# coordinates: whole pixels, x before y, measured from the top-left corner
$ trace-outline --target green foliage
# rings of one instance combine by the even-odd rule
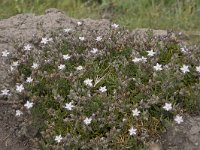
[[[93,97],[95,98],[91,99],[91,101],[89,101],[84,105],[85,109],[84,110],[84,114],[87,116],[91,116],[93,113],[98,111],[99,109],[99,111],[103,109],[103,100],[99,97]]]
[[[20,74],[24,74],[25,77],[29,77],[31,75],[32,71],[30,67],[30,66],[23,64],[22,63],[19,67],[19,72]]]

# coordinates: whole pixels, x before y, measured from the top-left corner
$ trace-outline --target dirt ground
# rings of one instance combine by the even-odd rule
[[[78,20],[70,18],[66,16],[61,12],[55,9],[50,9],[45,12],[45,14],[40,16],[36,16],[33,14],[25,14],[14,16],[8,19],[0,20],[0,53],[6,49],[12,53],[16,53],[15,44],[23,45],[29,42],[34,42],[34,40],[41,39],[44,33],[60,29],[71,28],[75,30],[75,26],[77,25],[77,21],[82,21],[84,25],[82,28],[84,35],[100,35],[104,36],[110,27],[110,22],[107,20],[101,20],[97,21],[88,19]],[[7,98],[0,96],[0,150],[20,150],[33,149],[31,141],[24,131],[22,131],[20,125],[23,120],[15,117],[15,113],[13,108],[16,108],[15,103],[19,102],[16,98],[11,96]],[[163,149],[180,150],[200,150],[200,117],[193,117],[186,115],[185,118],[186,121],[180,126],[173,125],[169,125],[168,131],[162,136]],[[11,83],[8,71],[9,66],[5,62],[7,61],[0,56],[0,90],[6,88]],[[164,35],[168,32],[160,30],[161,31],[154,31],[154,34]],[[144,33],[144,29],[140,29],[136,31],[134,31],[129,35],[131,36],[138,32]]]

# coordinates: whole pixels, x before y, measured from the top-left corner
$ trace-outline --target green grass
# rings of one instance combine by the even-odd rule
[[[145,28],[164,29],[185,30],[189,30],[193,31],[195,30],[199,30],[200,16],[200,0],[90,0],[90,4],[87,0],[61,0],[57,1],[53,0],[0,0],[0,18],[7,18],[16,14],[21,13],[30,13],[43,14],[45,10],[52,7],[57,8],[63,11],[68,15],[72,17],[79,18],[85,18],[89,17],[95,19],[106,18],[111,20],[121,25],[132,29],[135,28]]]

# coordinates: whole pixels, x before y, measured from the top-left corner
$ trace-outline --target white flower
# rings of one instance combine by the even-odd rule
[[[37,69],[39,65],[37,63],[33,63],[33,65],[31,66],[33,69]]]
[[[102,86],[104,87],[100,87],[99,90],[99,91],[103,93],[107,91],[107,90],[106,86]]]
[[[13,71],[14,69],[14,67],[12,66],[10,66],[10,70]]]
[[[63,54],[63,59],[66,60],[70,59],[72,57],[68,54],[64,55]]]
[[[165,103],[165,106],[164,104],[163,109],[166,109],[164,110],[168,111],[172,110],[172,104],[170,103]]]
[[[147,55],[151,57],[155,55],[157,53],[155,52],[151,49],[151,50],[146,52],[149,54]]]
[[[77,22],[77,24],[78,26],[82,25],[82,22],[78,21],[80,22]]]
[[[84,84],[87,86],[92,87],[93,86],[92,81],[94,80],[87,78],[89,79],[84,80]]]
[[[142,59],[140,58],[135,57],[135,58],[131,60],[135,63],[136,63],[140,61],[142,61]]]
[[[132,137],[132,135],[136,135],[137,133],[137,129],[136,129],[132,127],[129,129],[129,133]]]
[[[34,80],[30,77],[28,77],[26,80],[27,83],[30,83]]]
[[[120,26],[117,24],[112,24],[111,27],[116,29],[117,28]]]
[[[123,123],[124,122],[128,120],[125,118],[122,119]]]
[[[147,62],[147,58],[142,56],[141,60],[144,62]]]
[[[23,112],[19,110],[16,110],[15,116],[19,117],[20,116],[24,113]]]
[[[174,121],[178,124],[182,123],[183,121],[183,117],[179,115],[176,115],[174,119]]]
[[[162,64],[161,66],[158,62],[153,68],[157,71],[161,71],[162,69]]]
[[[49,38],[48,41],[52,42],[53,40],[53,38]]]
[[[61,70],[65,69],[65,65],[64,64],[60,64],[58,67],[59,70]]]
[[[180,48],[181,50],[181,52],[185,53],[189,50],[185,47]]]
[[[6,50],[2,52],[2,56],[5,57],[6,57],[11,53]]]
[[[180,69],[184,74],[191,71],[189,71],[189,66],[185,65],[183,65]]]
[[[98,52],[98,49],[97,48],[93,48],[90,52],[94,54]]]
[[[33,106],[33,102],[27,101],[26,104],[23,105],[28,109],[32,108]]]
[[[196,71],[200,73],[200,66],[196,66]]]
[[[96,39],[96,41],[101,41],[102,39],[101,35],[100,37],[99,35]]]
[[[69,28],[65,29],[64,28],[64,32],[68,33],[73,30]]]
[[[50,62],[50,59],[46,59],[43,61],[47,62]]]
[[[12,66],[16,67],[20,64],[19,63],[18,61],[14,61],[12,64]]]
[[[87,126],[88,125],[91,123],[92,119],[93,118],[89,118],[87,116],[84,120],[84,122]]]
[[[46,44],[50,41],[46,38],[42,38],[41,42],[42,44]]]
[[[55,137],[55,141],[58,143],[60,143],[62,139],[63,139],[61,135],[59,135]]]
[[[5,90],[1,90],[1,95],[5,95],[6,96],[10,95],[9,92],[9,90],[7,89],[3,89]]]
[[[70,103],[66,103],[64,107],[65,108],[68,110],[72,110],[74,106],[71,101]]]
[[[24,46],[24,50],[26,51],[30,51],[32,47],[31,46],[30,44],[26,44],[28,45]]]
[[[84,41],[85,39],[85,37],[79,37],[79,40]]]
[[[80,71],[81,70],[84,68],[82,66],[78,66],[77,68],[76,66],[76,70]]]
[[[132,109],[133,116],[139,116],[140,112],[137,108],[133,110]]]
[[[24,88],[23,84],[19,84],[21,85],[16,85],[16,91],[21,92],[25,89]]]

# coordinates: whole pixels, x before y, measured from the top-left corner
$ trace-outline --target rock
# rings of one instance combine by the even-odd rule
[[[148,148],[150,150],[162,150],[162,146],[160,144],[156,143],[151,143]]]
[[[163,148],[167,150],[171,149],[172,150],[199,150],[200,148],[200,126],[199,122],[200,118],[199,116],[193,117],[188,115],[184,118],[184,122],[183,123],[179,125],[175,124],[171,125],[167,130],[167,132],[163,135],[162,140],[163,138]]]

